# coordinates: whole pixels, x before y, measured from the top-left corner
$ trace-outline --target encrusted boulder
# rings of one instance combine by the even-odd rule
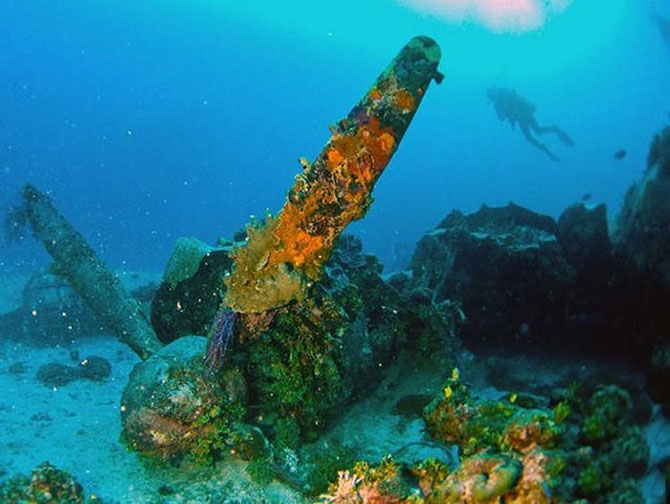
[[[0,502],[9,504],[32,503],[67,504],[90,504],[103,502],[94,494],[90,494],[86,499],[82,486],[68,473],[58,469],[48,462],[44,462],[33,470],[30,477],[19,475],[0,483]]]
[[[229,247],[212,247],[194,238],[180,238],[166,267],[163,278],[151,305],[151,324],[161,342],[167,343],[184,335],[192,334],[205,335],[225,294],[224,275],[230,272],[233,264]]]
[[[540,215],[511,203],[505,207],[491,208],[484,206],[478,212],[466,216],[457,211],[452,212],[439,225],[420,240],[411,261],[414,288],[427,288],[435,301],[454,299],[460,301],[467,321],[460,333],[465,344],[473,347],[522,346],[526,348],[531,344],[555,342],[569,308],[576,281],[576,270],[569,262],[557,237],[557,225],[551,217]]]
[[[75,367],[53,362],[41,365],[36,375],[36,379],[42,384],[48,387],[59,387],[64,386],[75,380],[80,378],[78,371]]]
[[[187,454],[199,457],[209,457],[242,441],[244,436],[238,428],[245,411],[246,395],[246,384],[238,368],[230,367],[223,373],[213,374],[204,366],[205,338],[187,335],[164,347],[145,361],[137,364],[131,373],[121,400],[122,437],[129,446],[140,452],[165,458],[179,458]]]
[[[666,127],[661,133],[655,136],[649,151],[646,169],[641,180],[633,185],[627,192],[621,211],[617,218],[614,240],[617,252],[628,259],[639,272],[651,274],[655,279],[666,287],[670,287],[670,127]]]
[[[606,206],[602,204],[595,206],[588,206],[582,203],[569,206],[559,217],[557,237],[568,261],[576,270],[576,283],[569,314],[565,314],[569,323],[564,332],[572,336],[573,341],[581,343],[579,350],[587,352],[632,354],[640,355],[640,360],[645,360],[649,352],[640,348],[642,342],[637,338],[631,338],[627,320],[627,303],[620,294],[626,291],[624,280],[620,270],[620,264],[613,254],[608,225]]]
[[[80,361],[78,367],[81,377],[93,381],[104,381],[111,373],[112,366],[107,359],[99,356],[89,356]]]
[[[670,127],[666,127],[653,139],[648,156],[646,169],[641,180],[634,184],[627,193],[620,213],[617,218],[614,239],[615,252],[623,264],[628,277],[627,291],[634,294],[630,296],[629,311],[635,315],[635,332],[638,339],[653,342],[653,346],[649,376],[649,390],[655,400],[663,402],[666,413],[670,411],[670,313],[667,308],[670,301]]]
[[[36,377],[39,382],[46,386],[53,387],[57,387],[64,386],[75,380],[82,379],[87,379],[93,381],[104,381],[111,373],[111,364],[105,358],[97,356],[89,356],[79,362],[77,366],[72,366],[54,362],[41,365],[38,370]]]
[[[579,203],[569,207],[559,216],[557,237],[563,249],[567,259],[575,268],[580,277],[585,277],[584,281],[592,280],[601,281],[606,280],[605,276],[611,269],[611,244],[608,229],[606,205],[601,204],[591,208]]]

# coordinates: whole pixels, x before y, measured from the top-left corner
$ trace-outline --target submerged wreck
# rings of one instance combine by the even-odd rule
[[[670,245],[659,231],[670,222],[670,128],[655,138],[644,180],[630,191],[616,231],[610,239],[604,207],[571,206],[558,221],[516,206],[485,208],[467,217],[455,211],[419,242],[408,271],[384,277],[377,258],[364,254],[359,239],[341,233],[351,221],[365,216],[374,186],[396,150],[432,80],[441,82],[439,46],[427,37],[415,37],[400,52],[350,113],[331,129],[332,136],[314,162],[305,162],[280,212],[249,225],[236,239],[210,246],[190,237],[179,239],[147,313],[44,194],[30,185],[24,189],[22,209],[34,232],[55,260],[53,271],[67,279],[101,323],[141,358],[129,377],[120,405],[124,444],[158,464],[182,464],[186,471],[232,459],[244,461],[248,477],[260,485],[279,479],[299,500],[335,503],[459,503],[643,502],[635,481],[648,469],[649,448],[638,424],[650,417],[625,385],[608,383],[567,383],[553,389],[516,390],[494,400],[471,394],[469,362],[463,347],[547,350],[567,333],[564,346],[577,345],[586,338],[595,349],[615,345],[634,346],[640,360],[649,357],[649,392],[670,411],[670,323],[664,311],[670,290],[667,274]],[[422,420],[429,439],[405,442],[386,457],[363,461],[361,454],[342,444],[322,441],[328,428],[348,407],[378,385],[400,354],[409,362],[433,362],[438,384],[431,395],[411,394],[394,401],[394,413]],[[407,456],[412,446],[436,448],[437,456]],[[634,325],[635,313],[645,313],[646,323]]]

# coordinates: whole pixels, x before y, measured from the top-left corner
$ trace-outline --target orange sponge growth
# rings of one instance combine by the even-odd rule
[[[437,70],[441,52],[436,43],[427,37],[416,37],[407,44],[347,117],[339,122],[325,148],[311,165],[305,162],[303,172],[299,174],[283,208],[276,217],[268,217],[262,227],[248,227],[248,242],[234,251],[235,267],[230,277],[226,278],[227,292],[224,304],[237,312],[254,313],[266,311],[303,298],[311,282],[318,279],[338,236],[347,225],[365,214],[372,200],[371,195],[374,185],[390,160],[412,119],[427,87],[432,79],[442,79]]]

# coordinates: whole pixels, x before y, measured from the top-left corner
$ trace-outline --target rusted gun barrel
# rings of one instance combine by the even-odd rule
[[[48,197],[31,185],[25,185],[23,192],[23,203],[26,216],[36,237],[42,241],[47,251],[55,261],[55,270],[68,280],[74,291],[81,296],[85,303],[95,314],[103,325],[132,349],[143,361],[162,346],[137,302],[127,291],[116,276],[106,268],[103,262],[82,236],[53,205]]]
[[[332,137],[312,164],[302,160],[303,172],[298,175],[285,204],[277,217],[268,216],[263,225],[248,226],[248,242],[234,251],[235,268],[226,281],[227,291],[223,307],[242,314],[262,313],[303,298],[312,282],[318,279],[338,236],[347,225],[365,214],[372,200],[372,189],[398,147],[431,81],[441,82],[443,76],[436,70],[440,59],[440,48],[431,38],[420,36],[412,39],[399,53],[349,114],[335,126],[331,127]]]

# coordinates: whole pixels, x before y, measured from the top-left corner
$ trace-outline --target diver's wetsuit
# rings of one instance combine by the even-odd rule
[[[554,161],[560,161],[547,147],[547,146],[532,135],[531,131],[539,135],[550,132],[555,133],[562,141],[568,145],[574,145],[573,139],[556,125],[548,126],[540,126],[534,116],[535,112],[535,105],[520,95],[514,89],[500,88],[489,88],[487,91],[488,98],[493,102],[497,115],[501,121],[508,120],[513,128],[518,123],[525,138],[532,144],[544,152]]]

